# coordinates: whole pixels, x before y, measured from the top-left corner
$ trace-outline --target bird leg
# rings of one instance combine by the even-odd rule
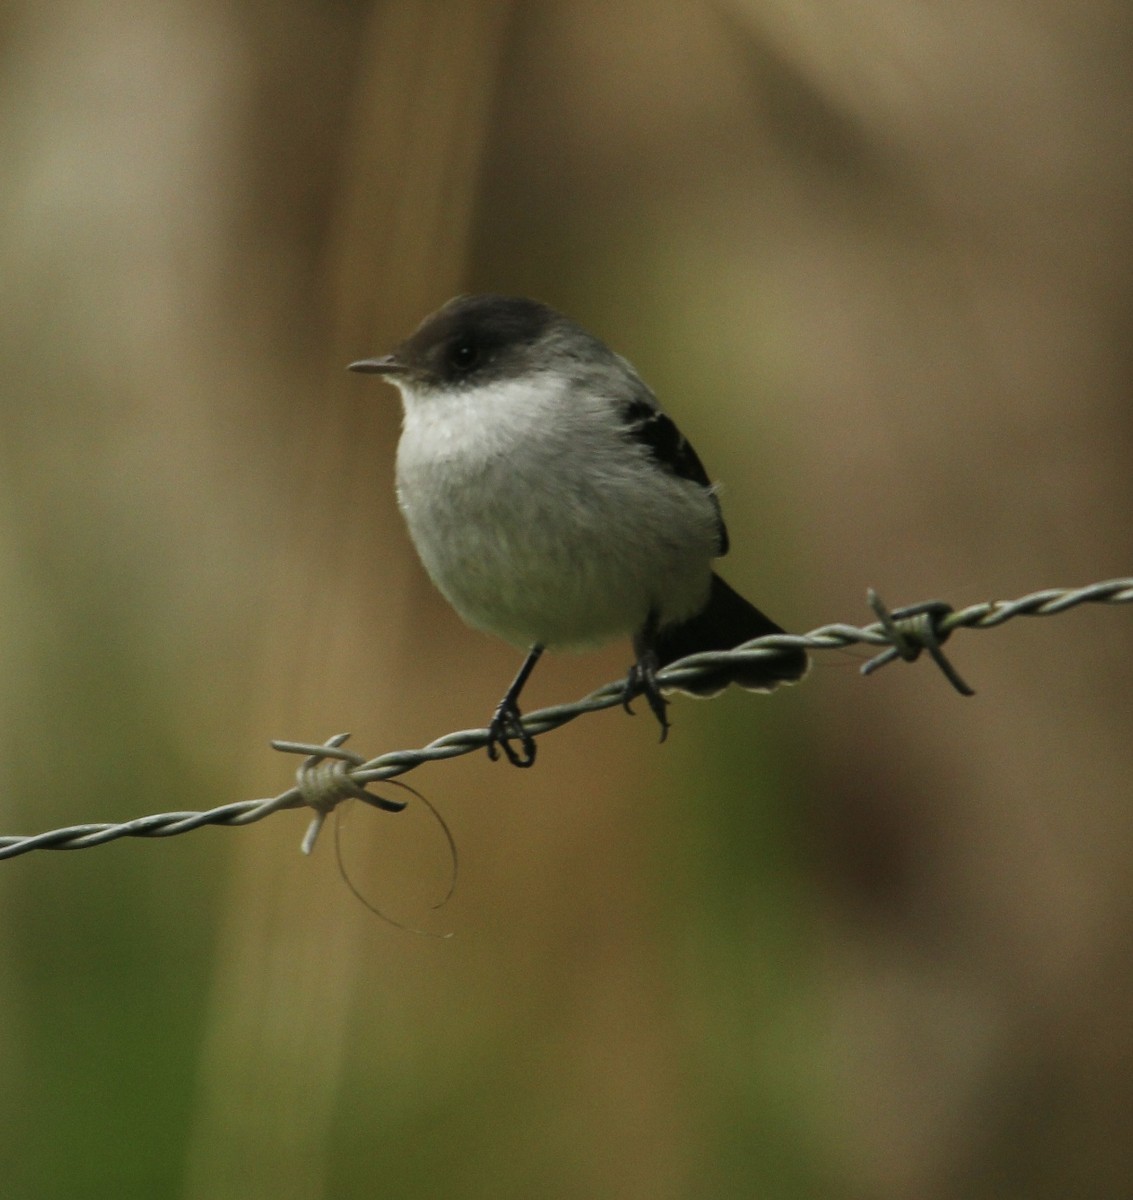
[[[523,726],[517,699],[545,648],[537,644],[531,647],[520,669],[496,709],[488,730],[487,751],[492,762],[498,760],[500,748],[512,766],[529,767],[535,762],[536,746],[534,738]],[[517,752],[511,744],[513,739],[520,742],[522,750]]]

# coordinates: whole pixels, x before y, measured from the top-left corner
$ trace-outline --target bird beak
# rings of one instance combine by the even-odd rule
[[[407,368],[393,354],[377,358],[357,361],[350,364],[347,369],[352,371],[385,375],[393,375],[404,373]]]

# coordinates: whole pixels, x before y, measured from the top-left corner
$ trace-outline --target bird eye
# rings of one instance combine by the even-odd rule
[[[477,363],[480,357],[480,350],[476,343],[469,340],[461,340],[453,344],[448,351],[449,364],[454,368],[461,371],[467,371]]]

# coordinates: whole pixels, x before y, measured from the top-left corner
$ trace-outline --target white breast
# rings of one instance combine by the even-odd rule
[[[635,632],[655,610],[663,624],[693,615],[706,601],[716,542],[716,514],[705,488],[667,472],[620,430],[615,407],[582,391],[571,391],[556,381],[515,382],[446,393],[405,394],[405,420],[397,457],[398,498],[418,553],[431,578],[467,622],[521,645],[580,646]]]

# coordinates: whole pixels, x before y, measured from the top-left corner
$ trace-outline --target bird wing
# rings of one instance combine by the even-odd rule
[[[634,398],[625,404],[621,411],[626,436],[646,448],[658,464],[675,475],[701,486],[707,491],[716,511],[719,555],[724,556],[728,552],[729,538],[716,492],[697,453],[669,416],[659,409],[651,396]]]

